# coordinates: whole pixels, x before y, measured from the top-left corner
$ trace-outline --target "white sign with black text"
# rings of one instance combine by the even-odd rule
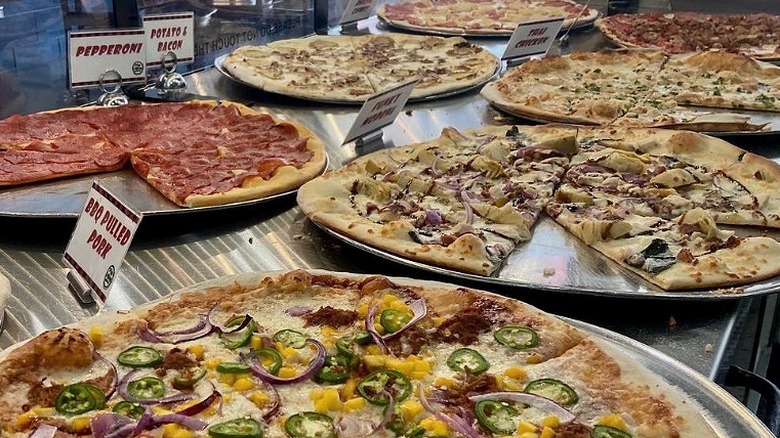
[[[555,40],[563,24],[564,17],[550,19],[523,23],[519,24],[512,35],[502,56],[502,60],[514,59],[546,54],[549,49]]]
[[[101,84],[101,77],[109,70],[114,70],[120,75],[122,83],[145,82],[146,78],[146,38],[144,29],[133,29],[129,30],[83,31],[68,31],[69,81],[71,88],[84,88],[97,86]],[[120,82],[116,75],[103,79],[103,85],[115,84]]]
[[[93,182],[86,201],[63,257],[65,262],[88,286],[93,296],[99,303],[104,304],[120,268],[140,222],[143,216],[133,210],[97,182]]]
[[[362,107],[342,144],[345,144],[367,135],[393,123],[395,119],[402,110],[419,79],[414,79],[400,84],[390,89],[380,92],[369,97]]]
[[[350,0],[345,9],[339,24],[343,25],[357,22],[370,17],[373,11],[377,0]]]
[[[147,67],[159,67],[163,64],[162,59],[169,52],[173,52],[176,56],[178,66],[194,62],[194,39],[193,35],[194,17],[194,12],[151,15],[144,16],[143,25],[146,32]]]

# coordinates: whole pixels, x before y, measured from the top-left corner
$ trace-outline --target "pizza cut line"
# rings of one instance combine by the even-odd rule
[[[78,175],[115,171],[130,164],[137,174],[169,200],[182,207],[217,205],[260,198],[293,189],[317,175],[324,167],[326,158],[322,142],[304,126],[293,122],[286,122],[236,103],[209,101],[193,101],[186,103],[124,106],[118,107],[59,110],[22,116],[16,115],[0,121],[0,186],[6,187]]]
[[[595,24],[608,39],[623,47],[661,49],[671,53],[682,53],[714,49],[741,54],[764,60],[773,60],[780,59],[780,16],[765,13],[747,14],[714,14],[690,12],[675,12],[671,13],[618,14],[598,19]]]
[[[486,277],[498,271],[516,248],[533,237],[533,227],[540,216],[546,214],[589,247],[664,290],[707,290],[748,284],[780,274],[780,241],[755,233],[747,237],[737,234],[733,226],[780,228],[780,199],[777,195],[780,166],[713,137],[686,131],[615,128],[582,128],[550,125],[542,126],[495,126],[460,132],[448,127],[437,140],[371,153],[302,185],[298,193],[298,204],[311,220],[340,234],[410,260]]]
[[[565,17],[562,28],[578,27],[590,24],[598,17],[598,10],[570,0],[502,0],[498,1],[464,0],[404,0],[396,3],[381,5],[377,11],[377,16],[390,25],[405,29],[440,34],[467,35],[511,35],[519,24],[560,17]]]
[[[658,50],[616,50],[596,52],[579,52],[529,61],[511,70],[501,78],[484,86],[481,93],[493,106],[512,114],[537,120],[600,126],[660,127],[710,132],[758,131],[766,128],[766,124],[752,123],[750,115],[745,113],[735,114],[727,110],[765,111],[780,112],[780,67],[742,55],[713,51],[670,55]]]
[[[124,312],[100,314],[72,326],[47,331],[0,354],[0,429],[5,437],[127,437],[296,438],[384,436],[389,437],[547,437],[690,438],[722,436],[714,423],[697,409],[697,402],[603,341],[531,306],[493,294],[425,281],[314,271],[294,271],[270,275],[254,274],[230,279]]]
[[[487,51],[458,37],[448,38],[387,33],[379,35],[347,36],[313,36],[301,39],[276,41],[262,46],[244,46],[234,51],[223,60],[221,65],[232,77],[262,90],[300,98],[339,103],[359,103],[376,93],[389,89],[415,77],[420,78],[411,94],[411,99],[435,96],[464,90],[483,84],[493,76],[498,68],[498,59]]]

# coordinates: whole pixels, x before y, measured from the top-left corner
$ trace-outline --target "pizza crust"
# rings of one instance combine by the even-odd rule
[[[0,275],[0,323],[2,323],[4,316],[4,312],[7,306],[11,296],[11,287],[10,282],[8,278],[1,274]]]

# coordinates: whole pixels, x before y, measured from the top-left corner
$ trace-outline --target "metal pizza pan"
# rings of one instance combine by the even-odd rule
[[[486,30],[482,31],[476,30],[452,30],[432,28],[427,28],[415,26],[408,26],[401,23],[396,23],[388,20],[381,16],[377,15],[378,23],[378,29],[385,31],[401,30],[421,34],[426,34],[440,36],[455,36],[468,37],[491,38],[507,38],[511,36],[515,29],[498,31],[494,30]],[[572,25],[561,29],[561,33],[592,27],[596,19],[600,18],[601,14],[600,11],[597,16],[591,19],[576,22]]]
[[[328,234],[349,245],[376,256],[424,271],[444,276],[488,285],[518,288],[535,292],[556,292],[568,294],[644,299],[685,300],[707,301],[728,300],[773,293],[780,289],[780,276],[757,282],[741,287],[679,291],[666,291],[651,284],[638,275],[625,269],[600,254],[566,231],[551,218],[543,215],[534,227],[531,240],[518,246],[499,269],[490,276],[484,276],[462,272],[412,260],[382,249],[363,243],[314,221],[312,222]],[[741,227],[738,232],[745,235],[762,235],[768,231]]]
[[[748,123],[759,125],[764,125],[764,129],[753,131],[702,131],[701,133],[717,137],[724,136],[728,137],[735,136],[760,137],[765,136],[773,136],[780,133],[780,112],[754,111],[731,109],[710,108],[686,106],[685,109],[700,112],[703,114],[718,113],[726,113],[739,115],[749,117]],[[559,119],[546,118],[517,111],[503,105],[491,103],[491,106],[511,116],[539,123],[562,123]],[[573,124],[575,126],[586,126],[584,125],[577,125]],[[596,125],[591,125],[588,127],[593,127]],[[571,124],[567,122],[563,123]]]
[[[494,72],[491,76],[480,82],[458,89],[426,96],[409,98],[408,103],[426,102],[455,96],[480,89],[487,83],[497,79],[501,70],[501,65],[500,60],[496,59]],[[237,78],[225,69],[223,65],[224,61],[228,55],[226,54],[215,59],[214,66],[222,75],[237,83],[266,92],[274,94],[283,94],[266,90]],[[365,100],[355,100],[333,99],[306,97],[297,95],[289,96],[302,100],[328,104],[347,105],[363,105]]]
[[[180,207],[167,199],[131,170],[124,169],[119,171],[75,177],[8,188],[0,190],[0,217],[43,218],[77,218],[83,209],[86,198],[93,181],[97,181],[137,211],[147,216],[177,215],[249,206],[272,201],[296,193],[297,189],[289,190],[260,198],[214,206],[192,207]],[[325,152],[325,163],[319,174],[323,173],[328,169],[329,157]]]

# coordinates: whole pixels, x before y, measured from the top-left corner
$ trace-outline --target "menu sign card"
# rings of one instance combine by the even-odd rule
[[[532,22],[520,23],[517,27],[509,41],[505,51],[501,59],[504,60],[520,58],[546,54],[549,49],[555,40],[563,24],[564,17]]]
[[[68,31],[69,75],[71,88],[85,88],[100,85],[101,77],[109,70],[114,70],[121,75],[121,83],[146,82],[146,62],[145,33],[143,29],[131,30],[83,31]],[[115,74],[102,80],[104,85],[120,83]]]
[[[194,62],[194,39],[193,35],[194,17],[194,12],[183,12],[185,13],[150,15],[144,16],[143,25],[146,32],[146,56],[148,67],[162,67],[162,59],[169,51],[175,54],[178,66]]]
[[[342,25],[358,22],[371,16],[377,0],[350,0],[345,9],[339,24]]]
[[[405,105],[414,87],[419,79],[415,78],[414,80],[404,82],[393,88],[378,93],[368,98],[362,107],[356,119],[342,144],[345,144],[365,136],[370,133],[377,131],[388,125],[392,124]]]
[[[65,262],[89,287],[92,294],[101,304],[105,302],[126,254],[142,216],[131,209],[97,182],[93,182],[82,211],[63,257]]]

